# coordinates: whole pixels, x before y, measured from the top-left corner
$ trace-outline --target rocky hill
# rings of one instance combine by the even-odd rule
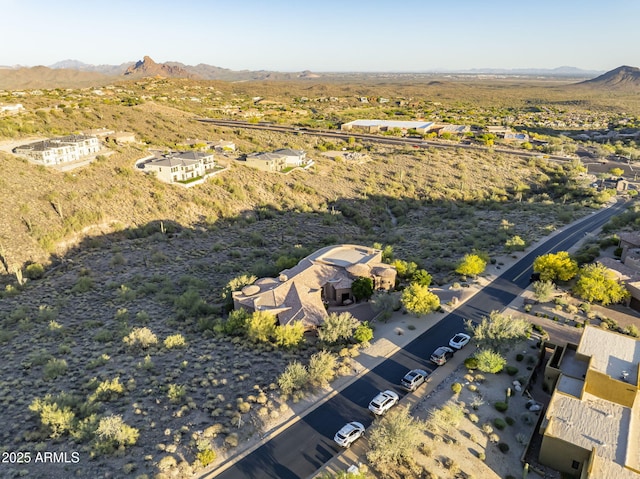
[[[157,63],[148,56],[144,56],[143,60],[136,62],[135,65],[129,67],[124,73],[125,76],[136,77],[149,77],[156,76],[176,78],[183,78],[196,79],[197,75],[191,73],[184,68],[176,65],[172,65],[161,63]]]
[[[623,90],[640,90],[640,69],[636,67],[625,66],[621,66],[592,79],[577,84],[577,85],[600,88]]]

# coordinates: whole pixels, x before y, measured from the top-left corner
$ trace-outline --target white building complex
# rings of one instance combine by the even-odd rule
[[[419,121],[400,121],[396,120],[358,119],[341,125],[341,130],[345,131],[358,130],[369,133],[382,132],[397,129],[405,133],[409,130],[415,130],[417,133],[424,134],[428,132],[435,126],[433,122]]]
[[[204,177],[208,174],[212,173],[216,168],[214,154],[195,151],[186,151],[184,152],[173,152],[158,158],[154,158],[139,165],[146,173],[154,173],[160,181],[170,183],[188,183]]]
[[[75,135],[71,135],[63,137],[55,138],[19,146],[13,149],[14,154],[22,155],[45,165],[56,165],[80,160],[99,152],[101,148],[99,140],[95,136]]]

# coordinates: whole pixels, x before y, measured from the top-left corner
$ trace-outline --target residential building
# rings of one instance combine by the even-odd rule
[[[294,267],[282,271],[277,278],[262,278],[238,291],[233,293],[234,307],[246,309],[250,311],[270,311],[277,317],[279,324],[283,325],[300,320],[308,330],[322,324],[327,314],[327,307],[352,304],[355,299],[351,290],[352,282],[359,277],[370,277],[376,289],[391,290],[395,285],[396,271],[392,266],[382,263],[382,254],[381,250],[356,245],[342,244],[323,248],[304,258]]]
[[[427,133],[434,126],[434,122],[416,121],[379,120],[355,120],[341,125],[341,130],[344,131],[358,130],[370,133],[383,132],[395,129],[398,129],[404,133],[405,133],[409,130],[414,130],[418,133],[423,134]]]
[[[260,152],[258,153],[252,153],[245,156],[241,161],[245,161],[246,165],[263,171],[272,172],[278,172],[284,170],[287,166],[286,155],[266,152]]]
[[[275,154],[284,156],[287,167],[296,167],[304,165],[306,162],[306,154],[304,150],[296,150],[288,148],[284,149],[279,149],[272,152]]]
[[[628,306],[640,311],[640,233],[636,232],[624,232],[619,234],[620,241],[619,245],[622,249],[620,261],[609,257],[603,257],[597,260],[615,274],[617,278],[625,287],[629,291],[630,295]]]
[[[211,142],[210,144],[212,148],[216,151],[221,152],[233,152],[236,150],[236,146],[234,142],[220,139],[216,142]]]
[[[26,111],[22,104],[17,103],[19,104],[0,104],[0,113],[9,114],[13,114],[18,113],[22,111]]]
[[[113,141],[117,144],[120,145],[128,143],[136,143],[135,133],[129,132],[118,132],[111,134],[107,137],[107,141]]]
[[[540,427],[540,432],[543,436],[539,457],[540,462],[579,479],[640,479],[640,442],[637,435],[640,430],[640,400],[639,389],[640,341],[635,338],[592,326],[586,325],[578,345],[554,346],[554,351],[545,368],[545,384],[553,393]]]
[[[525,133],[521,133],[509,131],[505,132],[504,132],[503,136],[504,140],[508,141],[521,142],[528,142],[529,140],[529,135]]]
[[[33,160],[49,166],[76,161],[89,157],[102,149],[98,138],[94,136],[78,135],[70,135],[63,137],[55,138],[19,146],[13,149],[13,153],[25,156]]]
[[[435,126],[431,129],[439,135],[446,134],[457,135],[461,135],[467,133],[471,131],[471,127],[467,125],[462,125],[445,124],[441,125]]]
[[[215,160],[214,155],[195,151],[188,151],[184,152],[174,152],[162,156],[139,164],[146,172],[156,174],[158,179],[167,183],[188,182],[201,178],[215,169]]]

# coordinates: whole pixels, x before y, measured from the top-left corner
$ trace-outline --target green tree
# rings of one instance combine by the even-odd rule
[[[609,172],[612,176],[619,177],[623,176],[624,172],[623,168],[615,167],[609,170]]]
[[[375,312],[381,313],[382,319],[384,321],[388,320],[394,310],[398,310],[400,307],[400,298],[395,294],[390,293],[386,291],[376,291],[372,297],[371,304]]]
[[[338,313],[333,312],[329,314],[322,325],[318,329],[318,336],[321,341],[328,344],[333,344],[350,341],[356,328],[360,325],[360,321],[355,318],[348,312]]]
[[[578,263],[565,251],[561,251],[556,253],[551,253],[537,257],[534,261],[533,266],[534,272],[539,273],[541,281],[567,281],[575,277],[578,272]]]
[[[497,374],[503,369],[506,364],[506,359],[499,353],[490,349],[482,349],[474,355],[477,361],[477,369],[483,372],[488,373]]]
[[[301,321],[295,321],[289,324],[276,327],[274,334],[275,343],[279,346],[285,348],[293,348],[298,346],[303,341],[305,328]]]
[[[335,377],[335,372],[337,364],[337,356],[327,351],[319,351],[311,356],[308,367],[308,379],[313,386],[324,387]]]
[[[497,311],[492,311],[488,317],[484,316],[478,324],[474,324],[471,320],[466,320],[466,329],[472,337],[474,342],[481,348],[497,348],[518,342],[529,337],[531,329],[531,325],[527,320],[502,314]]]
[[[277,318],[272,313],[265,311],[255,311],[251,316],[247,322],[247,327],[246,334],[248,339],[256,343],[269,341],[275,334]]]
[[[237,336],[241,336],[246,334],[247,324],[249,319],[251,315],[247,310],[243,308],[239,308],[230,312],[227,319],[224,323],[224,329],[225,333],[230,335]]]
[[[612,303],[618,303],[629,297],[629,292],[618,281],[614,273],[603,265],[599,263],[594,263],[585,265],[580,269],[578,279],[573,290],[576,295],[589,302],[597,301],[601,303],[605,306]]]
[[[364,321],[358,326],[354,332],[353,337],[357,342],[363,344],[368,344],[372,340],[374,336],[373,332],[373,328],[370,326],[368,321]]]
[[[303,364],[298,361],[293,362],[288,364],[283,373],[278,377],[278,384],[283,394],[288,395],[301,390],[307,385],[309,379],[308,370]]]
[[[367,452],[367,458],[376,469],[381,471],[411,463],[414,454],[421,441],[423,425],[410,414],[409,406],[392,408],[380,421],[376,421],[370,430],[369,439],[369,452]]]
[[[555,284],[551,281],[536,281],[532,284],[535,297],[542,302],[546,302],[550,300],[552,296],[555,289]]]
[[[422,269],[417,269],[413,274],[411,278],[411,282],[419,284],[423,286],[429,287],[432,281],[432,276],[426,270]]]
[[[437,295],[429,291],[427,287],[415,283],[411,283],[402,293],[401,300],[402,304],[407,311],[416,315],[421,315],[428,314],[436,310],[440,307],[440,301]]]
[[[455,270],[458,274],[476,277],[476,276],[480,274],[486,269],[487,261],[478,254],[470,253],[472,254],[466,254],[460,262]]]
[[[352,283],[352,292],[357,301],[364,299],[369,299],[372,295],[374,290],[373,285],[373,280],[368,277],[357,277]]]
[[[396,269],[398,277],[401,279],[410,279],[418,268],[417,264],[414,262],[409,262],[399,259],[393,260],[392,266]]]

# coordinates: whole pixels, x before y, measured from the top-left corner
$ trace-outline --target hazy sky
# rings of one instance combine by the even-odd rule
[[[118,64],[138,60],[146,54],[158,62],[177,61],[190,65],[204,63],[235,70],[324,71],[425,71],[480,68],[551,68],[569,66],[593,70],[609,70],[621,65],[640,66],[640,0],[536,0],[531,2],[494,0],[459,0],[451,2],[432,0],[182,0],[0,0],[0,65],[50,65],[61,60],[72,59],[92,64]]]

